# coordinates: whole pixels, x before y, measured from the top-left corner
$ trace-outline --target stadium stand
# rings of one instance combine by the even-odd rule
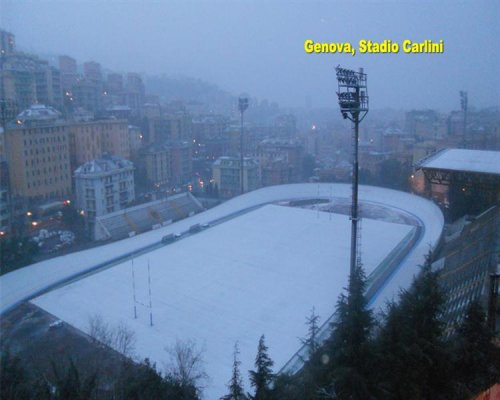
[[[168,224],[187,217],[203,210],[201,203],[190,193],[182,193],[168,198],[143,204],[122,210],[99,217],[96,220],[94,235],[95,240],[118,240],[153,229],[160,226]]]
[[[465,217],[452,226],[436,261],[433,264],[433,268],[440,271],[440,283],[447,295],[447,299],[443,314],[443,318],[446,324],[447,333],[451,334],[461,322],[470,303],[478,299],[483,305],[485,310],[488,309],[490,286],[490,274],[497,274],[500,250],[500,208],[496,205],[475,218]]]

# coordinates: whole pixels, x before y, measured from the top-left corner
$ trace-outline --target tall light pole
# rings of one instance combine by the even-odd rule
[[[358,231],[358,177],[359,169],[358,156],[359,124],[367,114],[368,109],[367,75],[360,68],[359,72],[338,67],[336,69],[336,73],[338,84],[338,91],[337,93],[341,112],[344,119],[349,119],[354,123],[353,142],[353,159],[352,182],[351,229],[350,275],[352,275],[358,262],[358,251],[357,247]]]
[[[240,124],[241,122],[240,129],[240,194],[244,194],[244,162],[243,139],[243,116],[244,112],[248,107],[249,103],[248,98],[244,97],[240,97],[239,100],[238,106],[240,113]]]
[[[466,138],[466,128],[467,120],[468,100],[468,93],[465,91],[460,91],[461,107],[461,108],[463,112],[463,147],[467,149]]]

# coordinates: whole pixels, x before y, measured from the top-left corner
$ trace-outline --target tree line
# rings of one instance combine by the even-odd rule
[[[471,303],[461,323],[453,334],[446,331],[442,316],[445,297],[438,281],[438,272],[432,271],[429,260],[415,278],[410,288],[400,292],[398,300],[389,302],[383,314],[374,315],[365,296],[366,279],[362,266],[358,266],[350,277],[348,287],[339,297],[336,307],[336,317],[331,326],[330,336],[323,343],[318,340],[319,317],[313,311],[307,319],[308,335],[303,341],[307,346],[308,354],[300,371],[293,375],[272,373],[273,363],[263,334],[258,343],[254,370],[248,371],[252,393],[246,392],[240,367],[238,342],[234,345],[232,374],[227,384],[227,393],[219,400],[321,400],[325,399],[346,400],[407,399],[412,400],[469,399],[474,395],[500,381],[500,351],[493,341],[494,335],[487,325],[484,311],[478,302]],[[147,359],[140,363],[124,360],[118,379],[104,392],[100,389],[98,372],[82,376],[71,359],[63,369],[53,364],[52,379],[49,383],[43,376],[29,379],[19,360],[6,352],[2,353],[0,383],[3,399],[45,399],[50,400],[69,399],[114,399],[118,400],[167,399],[196,400],[202,397],[203,388],[200,382],[207,377],[200,368],[201,352],[192,344],[177,344],[171,351],[177,366],[162,373]],[[93,320],[93,326],[97,336],[109,337],[114,335],[103,334],[102,322]],[[131,341],[119,340],[129,347]]]
[[[369,308],[365,294],[366,280],[362,266],[358,267],[350,277],[347,290],[339,297],[336,308],[336,319],[331,325],[331,334],[324,343],[318,343],[318,317],[314,312],[307,318],[308,336],[304,341],[308,346],[309,353],[300,372],[293,375],[276,375],[271,372],[272,361],[268,355],[263,336],[259,342],[255,371],[250,371],[250,380],[255,394],[244,394],[235,350],[232,378],[228,385],[228,394],[221,400],[320,400],[324,399],[347,400],[405,399],[410,400],[470,399],[474,395],[500,381],[500,349],[493,343],[494,335],[487,325],[485,312],[479,302],[471,302],[461,323],[454,333],[445,332],[445,323],[441,320],[445,297],[438,281],[438,273],[432,271],[429,260],[422,268],[409,289],[401,291],[398,300],[388,303],[384,314],[375,316]]]

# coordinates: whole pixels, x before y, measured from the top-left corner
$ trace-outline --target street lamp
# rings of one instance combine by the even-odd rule
[[[468,93],[465,91],[460,91],[461,109],[463,112],[463,147],[466,148],[466,126],[467,120],[468,100]]]
[[[243,150],[243,117],[244,111],[248,108],[249,104],[248,98],[244,97],[239,97],[238,107],[240,112],[240,123],[241,121],[240,130],[240,194],[244,194],[244,170],[243,165],[244,161]]]
[[[359,171],[358,154],[359,124],[364,118],[368,112],[367,75],[364,73],[362,68],[357,72],[337,66],[336,73],[338,84],[338,91],[337,93],[341,112],[344,119],[349,119],[354,123],[353,142],[353,161],[352,184],[351,229],[350,275],[355,271],[356,264],[360,262],[360,256],[357,248],[358,230],[358,177]]]

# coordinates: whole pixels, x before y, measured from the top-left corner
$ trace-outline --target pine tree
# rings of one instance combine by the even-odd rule
[[[306,324],[308,328],[308,335],[306,339],[302,339],[302,343],[307,346],[307,356],[303,358],[304,366],[293,382],[295,385],[295,390],[298,392],[296,398],[314,399],[318,388],[317,379],[321,372],[323,365],[321,358],[320,345],[318,339],[320,317],[315,312],[314,306],[310,315],[306,319]]]
[[[459,328],[455,343],[455,347],[454,352],[456,356],[454,371],[456,371],[456,379],[458,383],[460,394],[469,398],[476,393],[489,387],[496,382],[500,382],[500,352],[496,346],[492,344],[493,335],[486,323],[486,316],[480,304],[477,301],[470,303],[463,321]]]
[[[263,334],[260,338],[258,346],[258,350],[255,363],[256,371],[249,371],[251,384],[255,390],[255,394],[252,396],[248,396],[253,400],[269,400],[274,398],[270,385],[274,377],[272,370],[273,363],[268,354],[268,348],[264,343],[265,338]]]
[[[238,359],[239,352],[238,343],[237,341],[234,346],[233,359],[233,363],[232,376],[230,381],[228,385],[229,393],[221,398],[223,400],[246,400],[246,397],[243,391],[241,374],[239,368],[241,363]]]
[[[63,377],[54,362],[52,362],[52,367],[55,378],[55,388],[56,386],[55,397],[56,400],[74,399],[89,399],[95,396],[97,388],[97,373],[90,374],[89,376],[84,379],[81,378],[80,373],[75,365],[73,360],[70,357],[69,361],[69,365],[66,370],[66,373]]]
[[[11,400],[28,400],[30,397],[30,388],[27,379],[28,374],[22,365],[20,359],[16,357],[12,357],[9,351],[5,349],[0,356],[0,393],[2,399]]]
[[[367,301],[364,294],[366,285],[366,279],[362,266],[358,265],[350,276],[347,295],[341,294],[338,301],[336,311],[337,317],[333,324],[333,331],[328,344],[328,348],[330,355],[326,371],[326,381],[322,382],[324,395],[335,395],[337,399],[354,399],[365,400],[370,399],[370,376],[372,372],[372,360],[370,346],[370,337],[373,320],[372,314],[367,305]]]
[[[319,323],[320,317],[315,313],[315,309],[313,306],[310,316],[306,318],[306,324],[308,328],[308,335],[307,339],[303,340],[302,339],[302,343],[308,347],[308,353],[310,357],[315,354],[318,348],[318,340],[317,336],[319,331]]]
[[[380,396],[387,399],[441,399],[450,398],[451,384],[451,369],[449,347],[443,337],[444,327],[440,319],[444,298],[437,279],[437,273],[431,270],[430,255],[420,274],[414,280],[411,287],[400,294],[399,304],[389,304],[385,321],[378,338],[379,367],[376,371],[379,384]]]

